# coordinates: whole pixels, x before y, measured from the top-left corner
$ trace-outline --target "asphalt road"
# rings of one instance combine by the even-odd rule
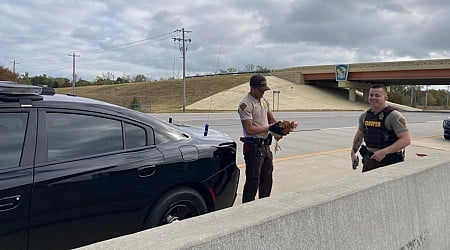
[[[275,112],[274,116],[279,120],[299,121],[300,126],[294,131],[278,142],[282,149],[274,153],[274,182],[272,197],[282,193],[297,190],[334,179],[348,177],[352,175],[362,174],[359,169],[355,171],[351,169],[350,154],[350,149],[360,111],[356,111],[346,112]],[[450,141],[446,141],[443,137],[442,120],[450,116],[450,112],[403,112],[406,118],[412,139],[412,144],[406,149],[406,161],[414,160],[418,155],[426,154],[422,157],[433,157],[433,150],[445,150],[450,151]],[[167,121],[170,116],[174,123],[198,126],[203,126],[208,122],[209,128],[222,131],[228,134],[237,141],[242,134],[242,129],[238,115],[234,113],[213,113],[209,114],[201,113],[150,114]],[[242,187],[245,181],[242,148],[242,143],[238,143],[237,163],[241,169],[241,177],[238,192],[238,196],[235,205],[241,204]]]

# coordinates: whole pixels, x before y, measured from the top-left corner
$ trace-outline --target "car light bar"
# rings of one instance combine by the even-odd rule
[[[28,85],[15,83],[15,82],[4,81],[0,81],[0,94],[7,95],[40,95],[42,92],[42,87],[38,86]]]

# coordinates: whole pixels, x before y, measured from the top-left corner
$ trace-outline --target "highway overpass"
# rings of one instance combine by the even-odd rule
[[[368,93],[371,84],[380,83],[387,85],[450,85],[450,59],[438,59],[434,60],[427,60],[405,61],[347,64],[348,74],[346,80],[341,81],[337,81],[336,74],[336,65],[329,65],[307,66],[287,68],[273,71],[272,74],[281,78],[300,84],[309,84],[314,85],[349,89],[349,101],[356,101],[356,89],[362,92],[366,101]]]

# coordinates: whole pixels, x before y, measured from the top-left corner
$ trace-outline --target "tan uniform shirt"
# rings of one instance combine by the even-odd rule
[[[239,104],[238,111],[241,120],[247,120],[251,119],[254,126],[269,126],[268,120],[269,104],[268,100],[264,97],[259,100],[255,98],[248,93],[242,100]],[[254,135],[248,135],[244,127],[243,132],[244,137],[253,137],[265,139],[268,137],[268,132],[258,134]]]

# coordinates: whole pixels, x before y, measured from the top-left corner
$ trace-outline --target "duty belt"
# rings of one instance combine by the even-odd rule
[[[388,153],[385,157],[381,162],[387,164],[391,164],[404,161],[405,157],[405,151],[403,148],[401,151],[389,154]],[[364,145],[363,144],[359,150],[360,153],[363,158],[366,157],[370,158],[374,153],[368,150],[366,146]]]
[[[269,137],[265,139],[260,138],[248,137],[240,137],[240,141],[245,142],[243,143],[248,143],[258,145],[271,145],[272,139],[272,138],[269,134]]]

